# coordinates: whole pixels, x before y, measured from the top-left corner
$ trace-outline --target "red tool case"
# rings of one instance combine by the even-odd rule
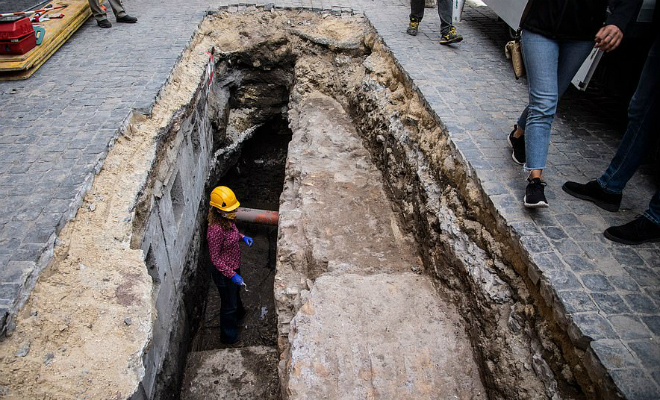
[[[36,46],[36,42],[35,33],[29,18],[24,16],[22,17],[0,19],[0,55],[9,54],[25,54]]]

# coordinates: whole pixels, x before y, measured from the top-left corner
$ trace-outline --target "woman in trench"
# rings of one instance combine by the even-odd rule
[[[221,299],[221,342],[227,345],[239,345],[239,334],[238,325],[246,313],[241,301],[240,294],[241,286],[246,285],[240,275],[241,251],[238,243],[242,240],[251,248],[253,242],[252,238],[244,235],[239,232],[234,222],[236,211],[240,204],[232,190],[224,186],[218,186],[212,192],[210,198],[210,208],[208,216],[208,223],[207,238],[211,261],[213,265],[212,272],[212,278],[218,289]]]

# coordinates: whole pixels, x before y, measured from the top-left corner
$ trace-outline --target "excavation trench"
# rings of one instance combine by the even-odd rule
[[[46,271],[17,325],[19,335],[4,343],[13,355],[28,339],[32,346],[29,357],[2,363],[3,384],[16,398],[41,397],[162,399],[231,398],[295,399],[310,398],[460,398],[525,399],[593,397],[599,393],[582,368],[582,352],[572,347],[531,285],[517,275],[527,267],[515,243],[504,232],[469,169],[442,126],[364,18],[349,14],[253,9],[238,13],[220,12],[205,19],[162,92],[150,116],[136,116],[115,145],[76,218],[65,230],[50,273]],[[228,349],[219,344],[219,298],[209,274],[210,264],[205,239],[209,192],[218,184],[232,187],[245,207],[280,211],[279,228],[239,223],[239,229],[256,240],[253,248],[242,247],[243,272],[250,292],[242,293],[250,311],[243,330],[244,347]],[[54,312],[45,299],[64,286],[83,289],[64,300],[65,310]],[[95,352],[74,350],[101,336],[114,338]],[[68,349],[44,367],[42,358],[58,347]],[[124,186],[118,188],[116,176],[126,176],[125,164],[135,165]],[[90,246],[72,245],[85,228]],[[20,383],[37,377],[42,382],[37,391]],[[80,366],[88,362],[107,364],[104,372]],[[83,297],[91,281],[97,297]],[[105,243],[103,253],[94,249],[96,243]],[[62,378],[79,384],[63,387]],[[108,276],[108,259],[116,269]],[[87,300],[86,312],[77,312]]]

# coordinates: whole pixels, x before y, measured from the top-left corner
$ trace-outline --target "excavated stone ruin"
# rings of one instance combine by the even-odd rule
[[[538,307],[540,293],[530,293],[518,272],[526,269],[519,250],[499,223],[464,160],[448,139],[447,133],[364,18],[345,13],[253,9],[240,13],[220,12],[205,19],[149,115],[135,115],[115,144],[76,217],[63,230],[51,265],[44,272],[17,322],[16,333],[1,344],[0,381],[7,398],[99,398],[168,399],[210,395],[261,398],[439,398],[449,394],[461,398],[523,399],[596,397],[599,390],[582,369],[582,355],[554,326],[552,311]],[[240,163],[242,149],[258,130],[278,119],[287,121],[292,132],[282,195],[273,293],[277,312],[277,346],[256,346],[204,355],[195,351],[210,281],[203,261],[208,192]],[[208,386],[189,384],[206,373]],[[183,377],[187,362],[196,372]],[[240,380],[228,364],[244,372]]]

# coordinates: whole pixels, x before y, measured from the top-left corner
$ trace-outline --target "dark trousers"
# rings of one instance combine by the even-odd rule
[[[240,293],[241,287],[233,283],[231,279],[226,277],[215,268],[212,268],[212,278],[218,289],[221,299],[221,341],[226,344],[233,344],[239,340],[239,332],[238,323],[246,313],[240,297]],[[240,275],[240,269],[235,271]]]
[[[615,155],[604,174],[598,178],[598,183],[609,193],[621,193],[641,163],[646,152],[650,149],[659,133],[658,128],[658,116],[660,109],[660,37],[657,33],[654,42],[649,51],[638,86],[630,102],[628,111],[629,123]],[[643,215],[651,221],[660,225],[660,188],[651,199],[648,210]]]
[[[446,34],[452,26],[452,12],[453,0],[437,0],[438,12],[441,23],[441,33]],[[422,20],[424,13],[425,0],[411,0],[411,10],[410,19],[420,22]]]

